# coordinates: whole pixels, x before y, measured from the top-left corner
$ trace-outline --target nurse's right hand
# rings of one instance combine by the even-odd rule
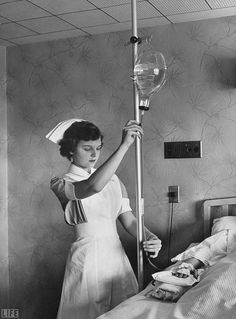
[[[122,139],[121,144],[126,145],[124,146],[130,147],[133,143],[136,137],[141,138],[143,134],[143,130],[141,126],[134,120],[129,120],[125,125],[123,128],[122,133]]]

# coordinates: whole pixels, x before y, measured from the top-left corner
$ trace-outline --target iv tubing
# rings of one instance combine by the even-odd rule
[[[142,184],[142,140],[136,137],[135,144],[136,171],[136,205],[137,229],[137,257],[138,275],[138,279],[139,291],[143,290],[143,278],[144,280],[143,271],[143,260],[144,254],[142,245],[144,238],[144,202]],[[133,85],[134,111],[134,115],[136,122],[140,123],[139,97],[138,90],[134,80]],[[137,11],[136,0],[131,0],[132,22],[132,32],[134,37],[138,38],[137,31]],[[134,68],[138,51],[138,42],[132,44],[133,62],[133,70]]]

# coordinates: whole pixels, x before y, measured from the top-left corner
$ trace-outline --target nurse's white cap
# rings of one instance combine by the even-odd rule
[[[78,122],[82,122],[86,120],[81,119],[73,118],[75,119],[71,119],[63,121],[57,124],[45,137],[54,143],[58,144],[61,139],[63,138],[64,133],[73,123]]]

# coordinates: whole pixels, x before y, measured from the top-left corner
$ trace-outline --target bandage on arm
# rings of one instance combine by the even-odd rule
[[[194,257],[190,257],[192,258],[185,259],[184,262],[189,264],[193,266],[194,269],[197,269],[202,267],[203,265],[204,267],[204,263],[200,260]]]

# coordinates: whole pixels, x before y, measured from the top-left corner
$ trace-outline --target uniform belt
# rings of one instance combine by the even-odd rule
[[[114,236],[118,237],[118,235],[115,221],[105,221],[103,222],[87,222],[75,225],[75,230],[76,238],[87,237],[91,237],[91,236],[99,238]]]

